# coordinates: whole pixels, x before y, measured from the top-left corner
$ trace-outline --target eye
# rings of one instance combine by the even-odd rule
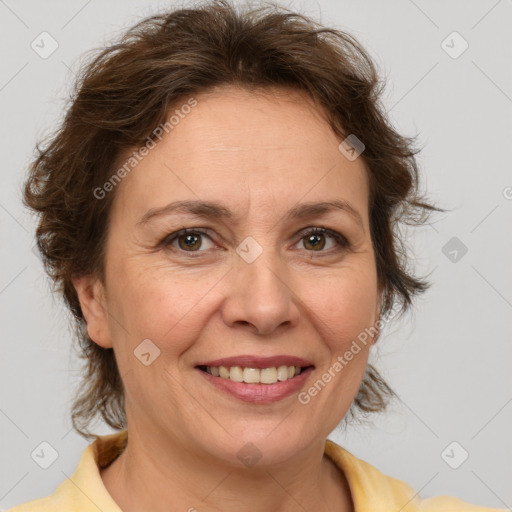
[[[323,227],[308,228],[299,233],[300,239],[306,251],[311,252],[328,252],[347,249],[350,248],[350,244],[344,236],[337,232]],[[171,247],[180,251],[185,252],[191,257],[196,257],[191,253],[200,253],[212,248],[213,242],[207,230],[198,228],[180,230],[165,237],[159,245],[166,247]],[[331,247],[327,247],[327,250],[323,250],[328,244],[324,238],[330,238],[332,242]],[[209,240],[212,245],[204,247],[203,238]]]
[[[329,252],[327,251],[321,251],[326,247],[325,237],[331,238],[334,242],[334,246],[339,246],[333,250],[342,248],[349,249],[349,243],[345,237],[336,231],[321,227],[313,227],[315,228],[310,228],[306,231],[301,232],[301,242],[304,241],[304,245],[308,251],[309,250],[308,246],[313,248],[312,252]]]
[[[205,230],[198,228],[192,229],[184,229],[169,235],[161,242],[164,247],[173,245],[175,241],[179,244],[177,248],[185,252],[203,252],[197,250],[204,245],[201,240],[203,236],[211,240],[211,239]]]

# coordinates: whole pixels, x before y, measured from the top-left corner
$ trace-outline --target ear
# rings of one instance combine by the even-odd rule
[[[90,276],[84,276],[82,277],[73,279],[73,284],[76,290],[87,327],[88,334],[92,341],[104,348],[112,348],[112,344],[108,327],[108,316],[105,298],[105,293],[103,285],[97,278]]]

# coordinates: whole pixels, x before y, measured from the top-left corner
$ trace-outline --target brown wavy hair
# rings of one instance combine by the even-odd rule
[[[333,131],[342,138],[352,133],[366,145],[362,157],[368,170],[370,225],[379,285],[383,291],[382,314],[386,315],[397,304],[403,313],[410,307],[413,295],[426,290],[427,282],[409,273],[400,225],[424,223],[428,213],[436,209],[419,195],[416,139],[402,136],[393,129],[379,100],[385,85],[369,55],[353,36],[343,31],[323,27],[310,18],[269,2],[254,6],[236,7],[226,0],[221,0],[168,11],[143,19],[108,46],[98,49],[82,64],[61,125],[53,134],[39,143],[24,188],[24,204],[40,215],[36,234],[37,244],[47,273],[73,315],[76,334],[86,370],[74,398],[71,413],[73,428],[87,440],[97,436],[89,431],[90,422],[99,415],[112,429],[126,429],[123,385],[112,349],[103,349],[89,338],[72,277],[92,275],[104,280],[104,249],[114,190],[98,201],[93,192],[104,185],[113,174],[117,158],[124,150],[138,148],[152,138],[154,129],[165,122],[170,112],[182,99],[226,84],[254,90],[269,87],[289,87],[306,92],[323,107]],[[382,412],[395,394],[372,364],[368,364],[362,383],[348,414]]]

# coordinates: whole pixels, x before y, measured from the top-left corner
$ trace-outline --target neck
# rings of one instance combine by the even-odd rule
[[[221,461],[187,449],[180,443],[168,438],[164,446],[154,439],[148,442],[132,435],[130,430],[129,442],[123,453],[109,466],[101,471],[101,476],[108,492],[124,512],[151,510],[155,512],[174,510],[193,512],[211,511],[240,512],[259,510],[272,510],[278,512],[288,512],[302,510],[354,512],[353,505],[348,484],[342,471],[324,453],[325,439],[311,445],[308,450],[283,463],[266,466],[257,465],[246,468],[234,467]]]

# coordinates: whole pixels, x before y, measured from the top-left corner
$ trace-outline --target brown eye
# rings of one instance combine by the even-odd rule
[[[207,247],[204,250],[204,238],[211,240],[206,231],[197,228],[195,229],[185,229],[172,234],[168,236],[161,242],[162,246],[167,247],[171,246],[184,252],[202,252],[212,247]],[[174,245],[174,242],[177,242],[178,246]],[[198,249],[203,248],[203,251]]]
[[[163,247],[183,253],[187,253],[191,256],[196,252],[199,257],[201,252],[205,252],[209,249],[213,248],[214,243],[206,230],[198,228],[192,229],[184,229],[169,235],[163,239],[159,245]],[[350,245],[346,238],[338,232],[326,228],[316,227],[302,232],[301,241],[304,245],[304,249],[309,252],[326,253],[339,250],[348,249]],[[209,248],[207,243],[205,248],[205,239],[212,245]],[[331,244],[329,247],[329,240],[331,240]]]
[[[334,246],[338,246],[338,248],[348,248],[349,244],[345,237],[339,233],[325,228],[314,228],[302,234],[301,241],[304,241],[304,246],[308,251],[317,252],[326,252],[333,247],[328,247],[326,251],[322,251],[326,246],[326,238],[329,238],[334,241]]]
[[[199,249],[201,245],[200,236],[192,234],[188,234],[184,235],[180,235],[177,239],[181,249],[187,250],[189,249],[193,250],[195,249]]]
[[[313,233],[315,234],[308,235],[304,237],[305,243],[306,248],[321,249],[325,248],[325,235],[323,234]]]

